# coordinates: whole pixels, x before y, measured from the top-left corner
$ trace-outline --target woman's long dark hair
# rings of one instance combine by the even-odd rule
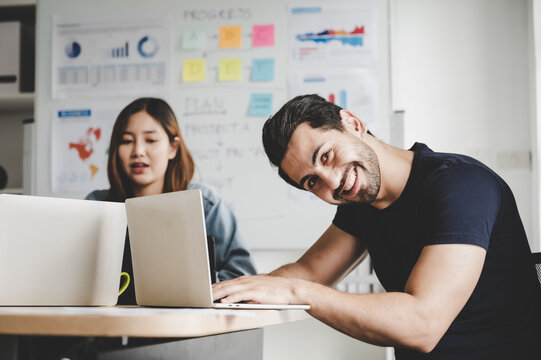
[[[108,161],[108,177],[110,185],[110,200],[114,201],[123,202],[127,198],[134,196],[130,181],[122,168],[118,153],[119,146],[122,142],[123,135],[128,124],[129,120],[132,115],[141,111],[145,111],[153,118],[161,124],[167,135],[171,144],[175,144],[175,138],[178,138],[178,150],[175,158],[169,160],[168,166],[165,174],[162,192],[170,192],[174,191],[185,190],[193,177],[195,164],[192,157],[183,140],[177,120],[171,108],[164,100],[156,98],[139,98],[128,105],[121,111],[117,118],[113,128],[110,143]]]

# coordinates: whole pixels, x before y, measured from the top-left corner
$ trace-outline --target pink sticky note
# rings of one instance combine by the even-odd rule
[[[252,46],[255,47],[274,46],[274,25],[254,25],[252,33]]]

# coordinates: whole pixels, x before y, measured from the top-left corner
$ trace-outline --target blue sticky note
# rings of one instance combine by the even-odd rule
[[[253,59],[252,64],[251,80],[255,82],[258,81],[274,81],[274,63],[275,65],[274,59],[270,58],[265,59]]]
[[[272,112],[272,100],[273,94],[256,93],[251,94],[249,110],[249,116],[270,116]]]

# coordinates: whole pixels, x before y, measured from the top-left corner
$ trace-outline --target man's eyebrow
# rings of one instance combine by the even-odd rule
[[[321,145],[318,145],[314,151],[312,158],[312,164],[315,166],[318,155],[318,154],[320,150],[323,145],[324,144],[319,144]]]
[[[324,144],[319,144],[315,149],[312,156],[312,164],[315,166],[317,158],[318,158],[318,154],[323,145]],[[300,184],[304,189],[304,184],[308,179],[312,175],[306,175],[300,180]]]

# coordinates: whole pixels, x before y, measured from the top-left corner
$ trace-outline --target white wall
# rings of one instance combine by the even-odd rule
[[[533,221],[532,190],[532,171],[530,163],[531,143],[530,132],[532,117],[529,51],[528,0],[391,0],[391,30],[392,96],[393,108],[405,110],[405,143],[408,148],[415,141],[425,142],[435,151],[464,153],[478,158],[502,176],[508,183],[514,192],[526,231],[534,248],[538,245],[537,218]]]

